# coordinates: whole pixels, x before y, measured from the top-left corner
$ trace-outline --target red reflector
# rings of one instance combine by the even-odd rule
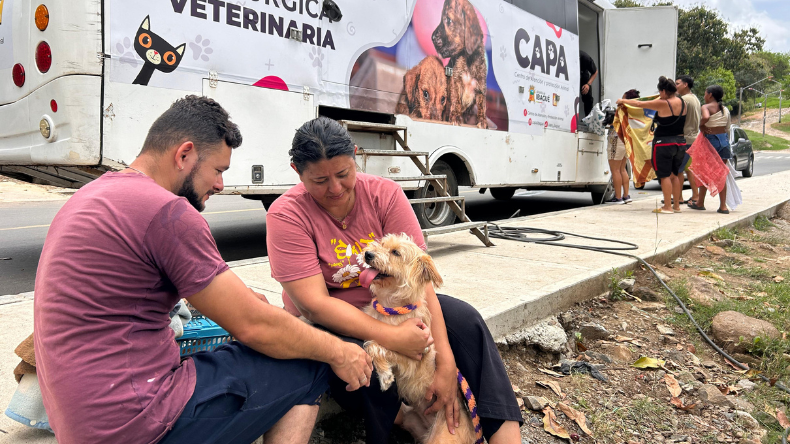
[[[35,58],[37,66],[40,72],[45,73],[50,69],[52,62],[51,48],[47,43],[42,41],[38,45],[36,49]]]
[[[13,66],[12,75],[14,83],[17,87],[22,87],[25,82],[25,71],[24,66],[18,63]]]
[[[58,104],[57,103],[53,98],[50,103],[51,109],[53,112],[57,112],[58,108]]]

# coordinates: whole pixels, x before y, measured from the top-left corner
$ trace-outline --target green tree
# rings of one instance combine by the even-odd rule
[[[702,100],[706,88],[711,85],[720,85],[724,90],[723,102],[730,102],[737,99],[736,92],[736,87],[735,76],[731,71],[721,67],[716,68],[707,68],[699,75],[695,81],[694,91],[697,96]]]
[[[779,53],[767,51],[761,51],[754,54],[757,57],[764,60],[770,68],[770,74],[778,81],[787,77],[790,73],[790,53]]]
[[[759,36],[759,30],[753,27],[750,28],[738,31],[734,33],[733,38],[734,41],[742,46],[750,54],[762,51],[766,40]]]
[[[639,7],[643,7],[644,5],[635,0],[615,0],[614,3],[613,3],[615,7],[620,8]]]

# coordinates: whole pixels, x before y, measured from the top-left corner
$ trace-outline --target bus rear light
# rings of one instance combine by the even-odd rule
[[[51,66],[52,60],[51,49],[47,42],[42,41],[37,45],[35,56],[36,64],[40,72],[44,73],[48,72]]]
[[[45,5],[41,4],[37,8],[35,12],[35,23],[37,27],[40,31],[44,31],[48,26],[49,20],[49,16],[48,9]]]
[[[25,71],[24,66],[18,63],[13,66],[12,75],[14,83],[17,87],[22,87],[25,82]]]
[[[56,113],[58,109],[58,105],[56,101],[57,100],[52,99],[50,103],[51,109],[54,112],[52,113]]]

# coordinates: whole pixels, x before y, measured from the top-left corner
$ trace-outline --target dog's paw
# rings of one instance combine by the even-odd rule
[[[381,389],[384,391],[388,390],[394,381],[394,374],[390,371],[378,372],[378,377]]]

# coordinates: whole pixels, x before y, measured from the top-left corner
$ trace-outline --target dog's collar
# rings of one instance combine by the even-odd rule
[[[381,314],[386,316],[395,315],[400,315],[407,314],[415,310],[420,306],[419,302],[415,304],[409,304],[404,306],[398,307],[385,307],[379,303],[377,299],[373,299],[372,304],[374,309]]]

